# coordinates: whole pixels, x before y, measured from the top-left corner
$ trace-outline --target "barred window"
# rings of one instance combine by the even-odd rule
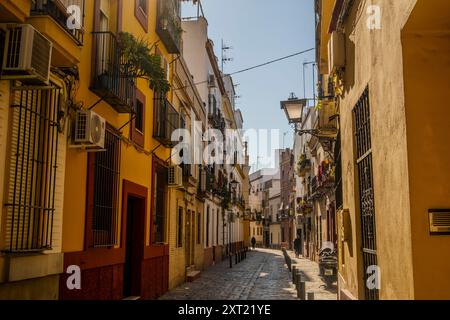
[[[153,228],[152,243],[157,244],[164,243],[166,239],[166,200],[167,186],[168,172],[167,168],[163,165],[155,161],[154,188],[154,207],[153,224]]]
[[[207,206],[206,217],[206,242],[205,240],[206,247],[209,247],[209,235],[210,219],[210,208],[211,207]]]
[[[13,101],[10,112],[9,122],[11,126],[9,137],[10,151],[7,172],[7,192],[5,205],[7,213],[6,218],[6,246],[5,251],[14,252],[27,252],[47,250],[52,248],[54,218],[55,214],[55,202],[56,176],[58,163],[58,144],[59,132],[58,117],[62,96],[62,90],[52,85],[49,89],[32,90],[21,87],[12,88]]]
[[[202,230],[201,221],[201,213],[197,213],[197,244],[201,244],[201,228]]]
[[[178,213],[177,232],[177,247],[180,248],[183,246],[183,240],[182,235],[183,237],[183,209],[184,208],[180,207],[178,209]]]
[[[91,189],[87,192],[92,198],[92,241],[91,243],[93,247],[110,247],[116,245],[117,235],[117,226],[120,174],[120,160],[121,150],[120,139],[112,129],[108,128],[105,135],[105,147],[106,151],[96,153],[90,155],[90,179]]]

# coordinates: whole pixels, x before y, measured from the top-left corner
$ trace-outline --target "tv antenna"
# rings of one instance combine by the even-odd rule
[[[221,54],[222,52],[221,63],[221,70],[223,74],[224,72],[224,65],[228,62],[230,62],[234,60],[234,59],[227,56],[226,52],[233,49],[233,47],[231,46],[225,45],[225,44],[222,38]]]

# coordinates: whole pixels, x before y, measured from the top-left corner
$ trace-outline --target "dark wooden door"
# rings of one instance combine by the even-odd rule
[[[141,296],[141,272],[143,256],[144,236],[145,199],[141,199],[129,196],[127,200],[126,236],[125,251],[125,259],[123,281],[123,297],[137,296]]]

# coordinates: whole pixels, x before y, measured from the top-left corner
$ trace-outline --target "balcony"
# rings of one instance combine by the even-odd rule
[[[300,177],[304,178],[310,172],[311,168],[311,160],[306,157],[306,155],[302,155],[300,158],[298,163],[297,164],[297,175]]]
[[[169,101],[165,97],[160,95],[154,98],[154,116],[153,137],[166,147],[173,147],[172,137],[172,133],[176,130],[180,128],[180,121],[179,114]]]
[[[73,39],[80,47],[83,43],[84,33],[83,25],[84,11],[84,0],[35,0],[31,5],[31,16],[49,16],[53,18]],[[81,19],[79,28],[70,29],[67,23],[71,15],[67,13],[69,6],[76,6],[80,9]]]
[[[208,118],[211,125],[214,129],[217,129],[223,131],[225,128],[225,121],[220,110],[216,105],[215,98],[214,98],[213,102],[210,101]]]
[[[158,0],[157,19],[156,33],[160,38],[169,53],[174,54],[179,54],[180,52],[181,38],[183,30],[181,28],[181,6],[179,0]]]
[[[310,199],[316,199],[319,195],[319,188],[318,179],[316,176],[312,178],[310,186],[311,189],[310,196],[311,194]]]
[[[318,120],[318,138],[320,143],[326,151],[331,151],[332,147],[332,142],[335,141],[338,133],[338,125],[334,103],[335,102],[329,101],[323,101],[323,104],[319,111]]]
[[[127,67],[116,37],[112,32],[93,32],[93,44],[95,49],[94,60],[92,70],[92,81],[91,90],[108,103],[119,113],[133,113],[136,97],[136,87],[135,80],[127,72]]]
[[[313,204],[311,200],[306,196],[300,201],[300,203],[297,208],[297,213],[302,215],[306,215],[312,213],[313,211]]]

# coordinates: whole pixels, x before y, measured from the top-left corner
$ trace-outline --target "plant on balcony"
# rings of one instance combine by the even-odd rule
[[[180,37],[182,32],[185,32],[182,28],[178,17],[171,6],[169,5],[165,5],[161,13],[161,28],[165,30],[171,29],[172,32],[178,37]]]
[[[322,100],[318,100],[317,105],[315,107],[316,110],[321,110],[323,106],[323,102]]]
[[[344,89],[344,81],[343,72],[340,70],[338,70],[333,73],[333,84],[334,90],[336,97],[338,97],[342,96]]]
[[[299,159],[297,163],[297,175],[304,178],[309,170],[311,169],[311,161],[307,158],[306,154],[302,154]]]
[[[145,79],[149,81],[150,87],[154,91],[162,93],[167,93],[170,89],[170,85],[166,78],[165,71],[161,65],[161,59],[158,55],[150,53],[154,45],[143,39],[139,39],[127,32],[123,32],[119,34],[119,45],[122,52],[125,65],[124,66],[124,72],[129,77],[134,79],[139,78]]]
[[[319,172],[318,176],[319,182],[320,187],[328,188],[333,186],[335,181],[335,166],[331,164],[328,160],[324,160],[319,168]]]

